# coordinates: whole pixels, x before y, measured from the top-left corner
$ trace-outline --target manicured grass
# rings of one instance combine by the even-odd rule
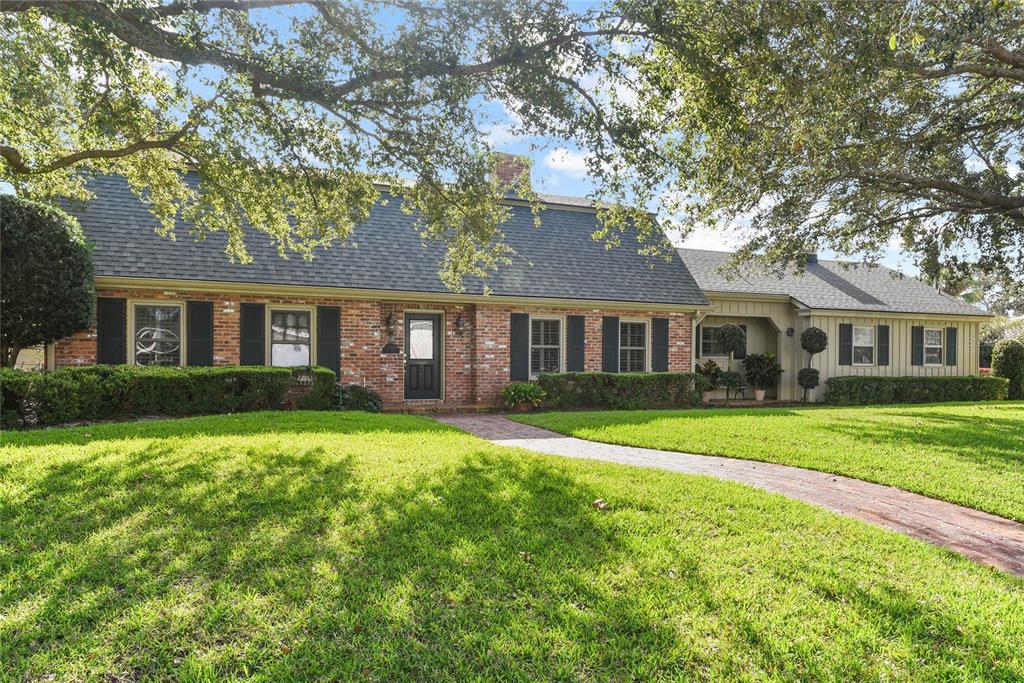
[[[597,441],[667,450],[760,460],[830,472],[889,485],[1019,520],[1024,522],[1024,401],[969,404],[908,405],[873,407],[631,411],[543,413],[518,416],[514,419],[561,433]]]
[[[419,417],[330,413],[268,413],[90,427],[4,435],[0,455],[0,680],[333,680],[357,677],[372,680],[556,679],[561,680],[1022,680],[1024,668],[1024,580],[973,563],[945,550],[752,488],[713,479],[544,456],[498,447]],[[591,506],[598,497],[608,502],[606,511]]]

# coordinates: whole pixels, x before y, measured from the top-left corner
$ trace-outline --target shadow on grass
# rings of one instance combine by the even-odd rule
[[[658,537],[680,573],[679,583],[645,575],[650,559],[637,556],[631,519],[593,510],[590,502],[609,492],[584,483],[568,469],[483,445],[437,465],[399,453],[384,476],[325,445],[288,444],[289,431],[270,449],[236,445],[199,450],[164,441],[108,447],[47,469],[18,503],[0,502],[0,613],[0,672],[14,679],[48,673],[40,662],[66,665],[68,672],[115,667],[116,675],[127,680],[256,676],[270,680],[372,676],[381,680],[449,678],[637,678],[706,674],[727,657],[770,671],[826,678],[844,675],[817,652],[788,660],[777,633],[716,587],[712,559]],[[857,610],[882,631],[902,632],[922,652],[948,649],[958,657],[972,657],[971,644],[957,643],[956,613],[919,605],[919,599],[890,586],[884,595],[866,591],[853,577],[836,577],[811,562],[778,579],[782,585],[810,585],[831,601]],[[748,650],[722,653],[704,647],[667,618],[678,609],[702,619],[732,619]],[[437,429],[405,429],[407,444],[427,444]],[[979,652],[978,659],[994,655],[1011,661],[1013,652]]]

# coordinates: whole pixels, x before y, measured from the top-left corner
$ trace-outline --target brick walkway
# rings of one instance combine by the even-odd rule
[[[697,455],[599,443],[566,436],[515,422],[494,414],[458,414],[437,417],[441,421],[496,443],[562,456],[589,459],[717,477],[747,484],[821,506],[835,512],[852,517],[954,550],[976,561],[1024,576],[1024,524],[986,513],[894,488],[847,477],[794,467],[732,458]]]

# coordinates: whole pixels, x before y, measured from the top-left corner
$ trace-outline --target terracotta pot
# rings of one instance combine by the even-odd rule
[[[713,391],[702,391],[702,403],[710,403],[713,395]]]
[[[755,400],[759,402],[763,402],[765,400],[766,390],[764,389],[754,389]]]
[[[515,412],[527,412],[533,407],[528,403],[520,403],[515,405]]]

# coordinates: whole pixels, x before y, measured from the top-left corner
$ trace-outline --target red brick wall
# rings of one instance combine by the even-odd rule
[[[214,365],[237,364],[239,359],[240,304],[247,302],[289,305],[332,305],[341,307],[341,369],[343,381],[362,384],[379,392],[389,406],[489,406],[499,403],[502,388],[509,382],[510,362],[510,313],[524,312],[536,315],[585,315],[585,370],[600,371],[602,355],[602,315],[614,315],[625,318],[649,319],[655,317],[669,317],[669,370],[686,371],[692,368],[692,314],[579,308],[550,308],[481,304],[420,304],[307,297],[274,297],[228,294],[223,295],[156,290],[126,290],[100,289],[99,296],[146,300],[208,300],[214,303]],[[404,401],[404,313],[408,310],[428,310],[442,313],[444,322],[444,399],[437,401]],[[95,363],[96,355],[95,329],[57,342],[54,347],[56,367]],[[400,351],[396,354],[381,353],[387,341],[386,323],[389,313],[393,316],[394,342]]]

